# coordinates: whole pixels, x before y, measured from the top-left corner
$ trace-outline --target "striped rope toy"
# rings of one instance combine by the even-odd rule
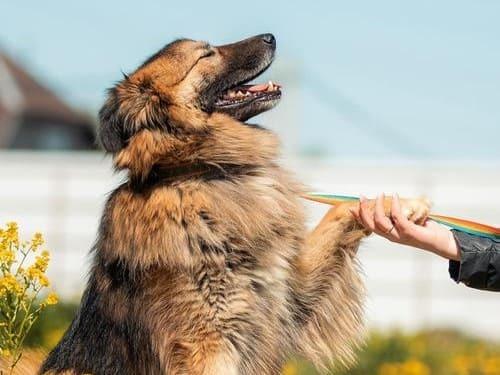
[[[440,215],[432,213],[428,215],[429,219],[462,232],[498,240],[500,239],[500,228],[463,219]],[[304,195],[303,197],[310,200],[331,205],[335,205],[340,203],[347,202],[358,201],[360,198],[352,196],[336,195],[312,192]]]

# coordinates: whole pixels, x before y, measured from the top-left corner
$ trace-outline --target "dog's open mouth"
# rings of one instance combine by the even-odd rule
[[[229,89],[222,93],[222,94],[216,101],[215,105],[218,107],[229,106],[245,102],[249,102],[257,100],[260,101],[267,101],[279,99],[281,96],[281,86],[271,81],[267,82],[269,83],[264,84],[248,85],[250,84],[236,86]]]
[[[224,112],[242,121],[244,121],[258,114],[273,108],[279,101],[281,97],[281,86],[271,81],[267,83],[261,84],[248,84],[238,85],[230,88],[221,93],[216,100],[214,105],[217,112]]]
[[[280,100],[282,92],[281,86],[271,81],[263,84],[256,84],[250,82],[262,75],[273,63],[276,46],[275,37],[271,34],[263,34],[256,37],[248,38],[238,43],[217,47],[219,51],[227,60],[224,65],[224,69],[217,75],[216,81],[211,84],[207,93],[209,111],[224,113],[240,121],[245,121],[274,107]]]

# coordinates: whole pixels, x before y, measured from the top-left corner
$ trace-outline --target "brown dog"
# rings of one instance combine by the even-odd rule
[[[78,315],[62,340],[43,364],[42,372],[78,374],[278,374],[286,358],[296,353],[311,360],[322,370],[333,363],[348,364],[354,360],[353,350],[362,342],[363,286],[359,276],[355,256],[360,240],[367,234],[354,222],[347,203],[332,209],[312,233],[306,234],[301,196],[302,188],[277,162],[278,141],[270,131],[244,121],[273,107],[281,99],[279,85],[244,85],[269,67],[274,57],[276,39],[269,33],[233,44],[216,47],[191,40],[179,40],[166,46],[108,92],[109,96],[100,113],[100,140],[107,151],[113,154],[116,168],[128,170],[128,180],[111,194],[105,208],[93,254],[94,262]],[[403,201],[410,214],[417,210],[419,219],[429,210],[424,201]]]

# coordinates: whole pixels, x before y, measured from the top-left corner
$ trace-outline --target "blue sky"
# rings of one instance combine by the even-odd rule
[[[294,67],[294,76],[285,76],[284,86],[296,85],[300,93],[299,132],[300,147],[304,149],[321,148],[334,156],[346,158],[403,158],[500,160],[500,26],[500,2],[495,0],[469,1],[452,0],[428,1],[259,1],[106,1],[88,0],[79,2],[59,1],[12,1],[0,1],[0,46],[21,61],[76,106],[95,112],[103,99],[104,89],[120,78],[121,71],[130,71],[150,54],[174,38],[183,36],[221,44],[263,32],[274,32],[278,41],[277,61]],[[280,119],[278,106],[272,119]],[[265,114],[258,121],[266,124]]]

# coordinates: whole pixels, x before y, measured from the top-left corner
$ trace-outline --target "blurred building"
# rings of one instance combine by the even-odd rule
[[[91,119],[75,111],[53,92],[42,84],[18,64],[4,54],[0,52],[0,148],[13,149],[58,150],[87,150],[95,148],[94,135],[94,126]]]

